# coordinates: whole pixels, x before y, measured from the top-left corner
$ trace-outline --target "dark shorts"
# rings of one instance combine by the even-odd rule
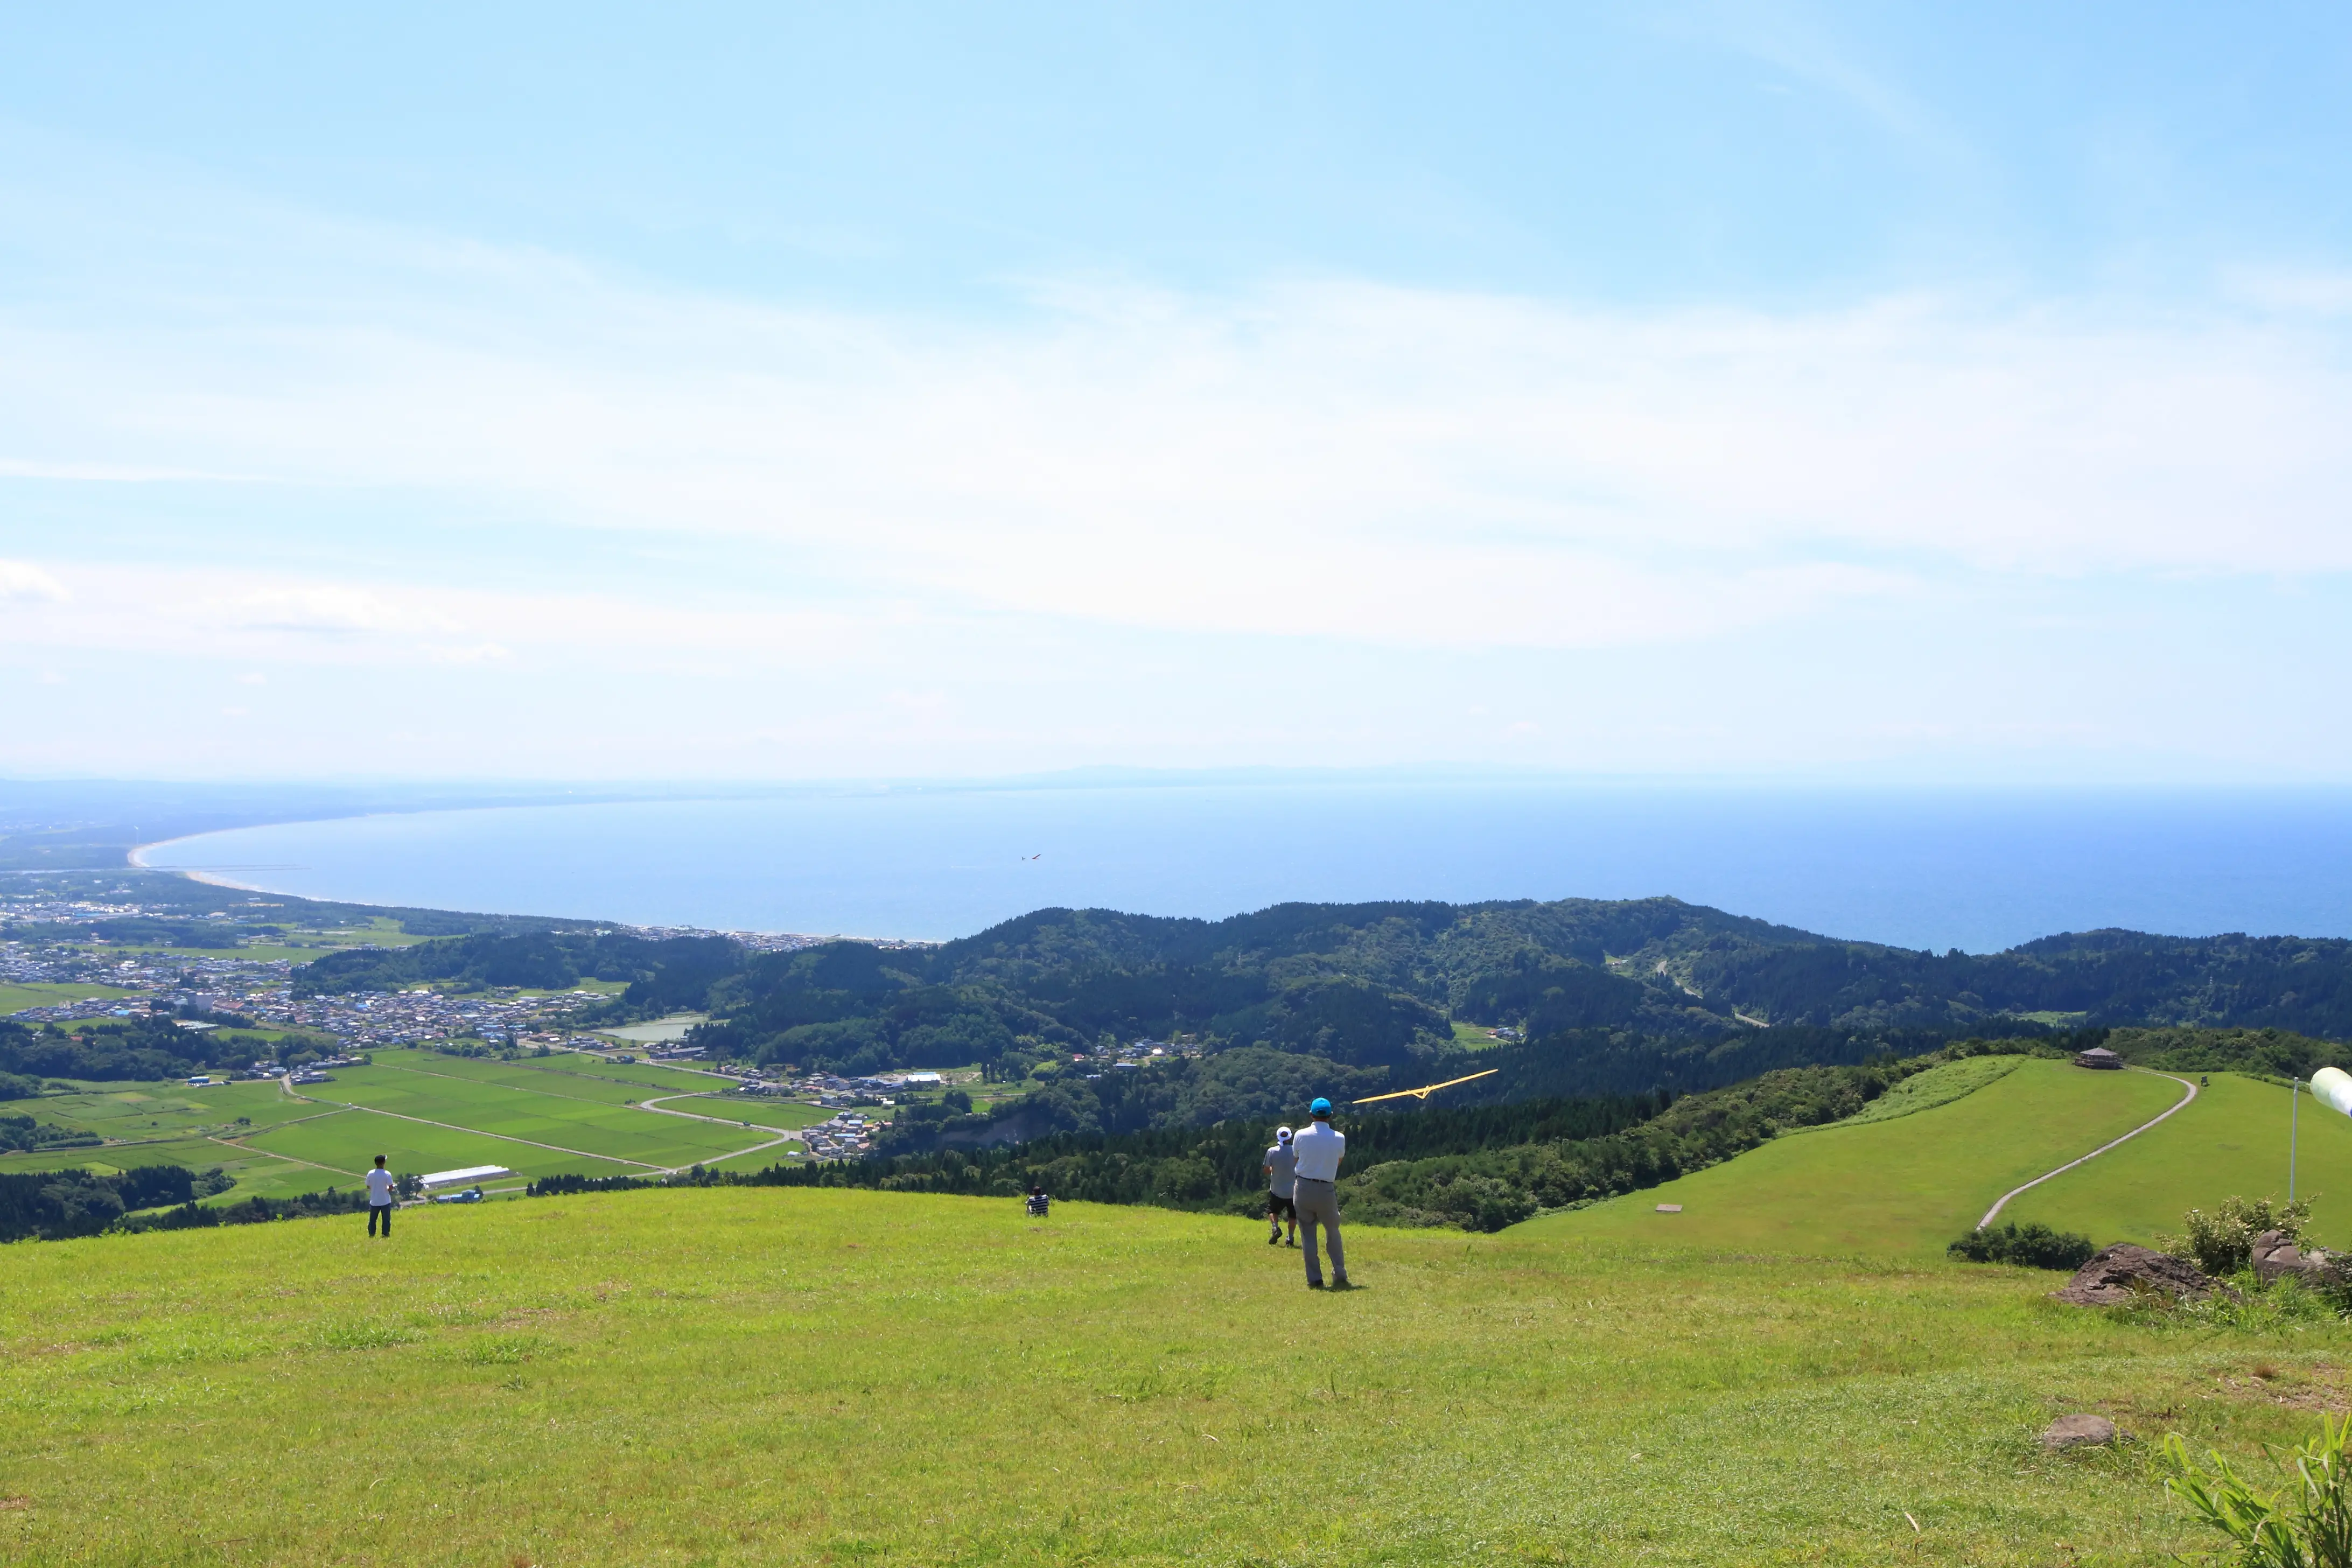
[[[1278,1195],[1269,1192],[1267,1202],[1267,1213],[1270,1219],[1286,1218],[1295,1224],[1297,1217],[1294,1198]]]

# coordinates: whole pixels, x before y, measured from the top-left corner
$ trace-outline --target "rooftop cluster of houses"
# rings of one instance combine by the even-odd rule
[[[630,927],[635,933],[655,940],[723,936],[752,950],[766,952],[796,951],[823,943],[833,939],[823,936],[800,933],[761,932],[676,926]]]
[[[154,912],[140,903],[82,900],[62,900],[34,897],[9,900],[0,905],[0,927],[16,924],[49,924],[136,917]]]
[[[130,1016],[150,1000],[163,1001],[174,1007],[187,1002],[246,1014],[247,995],[283,995],[290,968],[284,961],[258,962],[145,953],[118,959],[111,953],[91,955],[70,950],[28,951],[21,942],[0,942],[0,980],[26,983],[100,985],[148,994],[126,999],[77,998],[21,1010],[9,1016],[28,1023]]]
[[[866,1152],[873,1128],[859,1111],[844,1110],[824,1121],[809,1128],[802,1134],[812,1156],[822,1159],[857,1158]]]
[[[755,1072],[746,1075],[738,1085],[739,1092],[760,1095],[810,1099],[825,1107],[890,1104],[894,1097],[911,1089],[940,1087],[944,1076],[935,1071],[911,1071],[847,1079],[828,1073],[816,1073],[795,1079],[764,1079]]]
[[[0,942],[0,980],[104,986],[140,994],[125,998],[73,998],[10,1014],[21,1023],[64,1022],[129,1016],[156,1008],[226,1015],[268,1027],[309,1029],[332,1035],[348,1047],[386,1047],[468,1035],[500,1043],[596,1046],[604,1043],[561,1032],[562,1016],[596,994],[586,990],[553,994],[446,997],[427,989],[295,998],[287,961],[257,962],[160,952],[117,956],[49,948],[35,952],[11,940]]]
[[[1201,1047],[1189,1036],[1167,1041],[1143,1038],[1123,1044],[1100,1047],[1092,1051],[1073,1052],[1072,1065],[1106,1068],[1137,1069],[1154,1060],[1199,1056]],[[1090,1079],[1102,1076],[1100,1070],[1086,1073]]]

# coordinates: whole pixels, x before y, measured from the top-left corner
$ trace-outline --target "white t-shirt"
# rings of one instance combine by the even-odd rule
[[[370,1205],[377,1206],[389,1205],[394,1202],[394,1178],[387,1170],[379,1168],[370,1170],[365,1176]]]
[[[1328,1122],[1317,1121],[1295,1134],[1292,1146],[1297,1159],[1296,1174],[1298,1179],[1328,1182],[1336,1181],[1339,1167],[1344,1155],[1345,1139]]]

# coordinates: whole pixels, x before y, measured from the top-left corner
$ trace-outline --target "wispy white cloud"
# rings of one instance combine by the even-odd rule
[[[2183,689],[2298,663],[2297,624],[2263,595],[2350,572],[2352,374],[2324,291],[2237,289],[2209,310],[2139,313],[1922,294],[1811,310],[1639,310],[1310,278],[1214,296],[1064,278],[991,320],[773,306],[618,284],[573,261],[461,245],[374,245],[325,229],[300,235],[301,289],[258,266],[139,294],[0,304],[0,466],[50,508],[77,485],[138,523],[109,534],[0,516],[0,669],[58,669],[78,684],[201,670],[187,712],[216,715],[220,685],[269,670],[227,764],[467,767],[523,712],[567,717],[531,765],[600,772],[617,755],[736,773],[1020,768],[1082,763],[1518,757],[1566,766],[1717,766],[1946,747],[2170,744]],[[2022,641],[1989,654],[1979,640],[2012,602],[2108,681],[2092,708]],[[2312,697],[2298,687],[2197,732],[2215,757],[2244,758]],[[2232,595],[2233,647],[2183,645],[2184,581]],[[402,510],[526,521],[529,545],[488,524],[407,533],[383,518]],[[298,551],[243,518],[290,497],[303,509]],[[2129,625],[2143,592],[2165,595],[2162,628]],[[2306,772],[2352,768],[2320,735]]]
[[[53,473],[234,471],[284,483],[491,495],[551,524],[647,530],[723,555],[728,539],[758,538],[868,599],[901,596],[945,613],[1037,612],[1117,624],[1410,643],[1571,647],[1703,637],[1928,586],[1950,568],[2029,574],[2340,572],[2352,566],[2338,497],[2352,492],[2352,381],[2333,342],[2243,311],[2129,320],[2058,305],[2003,309],[1924,296],[1817,312],[1631,311],[1323,280],[1209,300],[1123,287],[1057,287],[1016,321],[989,325],[768,308],[625,289],[512,257],[429,311],[356,297],[333,319],[289,319],[256,299],[198,328],[124,333],[0,315],[0,405]],[[321,632],[451,631],[358,590],[275,590],[224,607],[241,625]]]
[[[425,645],[424,650],[428,657],[440,663],[460,665],[489,663],[511,658],[512,650],[494,641],[464,645]]]
[[[271,684],[268,675],[247,667],[255,658],[289,658],[309,668],[499,666],[530,655],[584,672],[656,668],[689,673],[752,666],[768,669],[830,655],[871,656],[898,635],[890,618],[850,605],[797,610],[767,608],[745,602],[661,603],[623,594],[461,588],[426,589],[217,567],[182,569],[91,562],[79,569],[84,590],[71,605],[55,604],[41,616],[0,618],[0,647],[75,649],[142,655],[174,653],[233,661],[226,678],[250,687]]]
[[[54,575],[30,562],[0,558],[0,603],[63,603],[72,596]]]
[[[2339,318],[2352,317],[2352,270],[2273,267],[2243,267],[2231,269],[2222,280],[2233,294],[2262,310],[2290,316],[2299,314]]]
[[[208,599],[202,605],[207,622],[252,630],[338,635],[412,632],[445,632],[456,629],[454,622],[438,609],[414,597],[395,598],[375,591],[336,583],[259,588],[236,596]]]

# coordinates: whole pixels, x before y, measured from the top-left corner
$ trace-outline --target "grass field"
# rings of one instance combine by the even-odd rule
[[[357,1110],[342,1110],[320,1119],[266,1132],[249,1141],[250,1147],[307,1163],[320,1171],[317,1185],[348,1185],[366,1172],[374,1155],[382,1153],[394,1172],[416,1174],[488,1164],[501,1165],[525,1179],[564,1172],[601,1176],[652,1174],[651,1164],[549,1150],[526,1142],[467,1129],[443,1127],[390,1118]]]
[[[831,1118],[833,1111],[797,1101],[751,1097],[739,1094],[714,1094],[707,1100],[665,1100],[664,1103],[676,1109],[732,1118],[784,1131],[804,1128]]]
[[[115,942],[97,943],[60,943],[60,947],[71,947],[81,952],[99,957],[120,957],[134,955],[169,959],[214,959],[260,963],[284,961],[299,965],[354,944],[320,942],[301,942],[299,938],[296,942],[236,943],[215,947],[184,946],[156,943]]]
[[[2312,1405],[2343,1402],[2352,1334],[2332,1322],[2296,1332],[2173,1331],[2049,1302],[2049,1275],[1932,1262],[1822,1262],[1639,1245],[1533,1226],[1497,1237],[1352,1230],[1353,1293],[1305,1292],[1295,1255],[1262,1247],[1254,1223],[1071,1204],[1034,1223],[1009,1202],[830,1191],[709,1190],[614,1194],[404,1213],[394,1242],[369,1244],[356,1217],[9,1248],[0,1342],[0,1558],[24,1564],[1251,1563],[2154,1563],[2194,1542],[2147,1469],[2148,1445],[2168,1428],[2238,1453],[2304,1435]],[[2101,1410],[2140,1439],[2122,1451],[2043,1455],[2033,1436],[2055,1414]]]
[[[1935,1066],[1902,1080],[1854,1115],[1828,1127],[1845,1129],[1903,1117],[1959,1100],[2016,1069],[2026,1058],[2011,1056],[1972,1057]],[[1799,1134],[1825,1129],[1809,1127],[1790,1130]]]
[[[81,942],[59,944],[97,955],[144,954],[168,957],[213,958],[261,962],[286,961],[299,965],[329,953],[357,946],[404,947],[433,939],[403,931],[395,920],[379,916],[365,925],[319,929],[289,928],[283,942],[247,944],[234,942],[215,948],[130,942]]]
[[[1776,1141],[1729,1163],[1581,1211],[1534,1220],[1528,1228],[1610,1238],[1835,1255],[1934,1256],[1973,1225],[1997,1197],[2152,1118],[2181,1095],[2173,1079],[2138,1073],[2092,1073],[2053,1061],[2027,1060],[1959,1099],[1894,1119],[1862,1118]],[[2229,1074],[2214,1074],[2198,1100],[2148,1131],[2011,1202],[2000,1217],[2086,1234],[2095,1242],[2150,1242],[2159,1232],[2178,1232],[2184,1211],[2230,1196],[2285,1195],[2287,1098],[2284,1089]],[[2322,1244],[2352,1248],[2352,1120],[2316,1109],[2306,1097],[2301,1120],[2299,1192],[2322,1194],[2311,1230]],[[1943,1075],[1996,1070],[2000,1062],[1934,1069]],[[1657,1214],[1659,1203],[1683,1205],[1681,1214]]]
[[[94,997],[115,999],[129,995],[144,994],[105,985],[44,982],[0,983],[0,1016],[33,1007],[51,1006]]]
[[[691,1013],[670,1016],[639,1025],[597,1030],[599,1035],[614,1039],[641,1044],[673,1042],[683,1039],[692,1026],[707,1021],[707,1015]]]
[[[329,1083],[299,1088],[314,1115],[244,1139],[255,1149],[310,1163],[326,1172],[362,1173],[377,1152],[396,1171],[420,1172],[498,1163],[526,1178],[553,1173],[642,1174],[727,1158],[770,1141],[771,1130],[744,1128],[748,1115],[720,1122],[693,1119],[736,1108],[698,1099],[679,1105],[688,1115],[664,1114],[631,1102],[708,1091],[716,1079],[644,1067],[629,1077],[597,1070],[589,1058],[569,1055],[509,1062],[456,1058],[423,1051],[374,1052],[373,1066],[335,1069]],[[765,1149],[752,1164],[772,1163],[787,1151],[781,1145]]]
[[[278,1198],[352,1183],[340,1172],[327,1173],[273,1155],[203,1137],[182,1137],[88,1149],[70,1149],[0,1156],[0,1173],[35,1172],[78,1167],[109,1173],[142,1165],[175,1164],[200,1172],[217,1165],[236,1181],[235,1190],[210,1202],[227,1202],[256,1195]]]
[[[247,1082],[193,1088],[176,1084],[142,1084],[96,1088],[79,1094],[43,1096],[37,1103],[38,1119],[110,1138],[148,1138],[177,1131],[237,1131],[240,1122],[257,1128],[315,1112],[318,1108],[288,1098],[275,1082]]]
[[[304,1086],[291,1098],[274,1081],[193,1089],[175,1084],[92,1085],[84,1092],[16,1102],[45,1121],[128,1142],[0,1157],[0,1172],[161,1163],[224,1167],[238,1183],[215,1203],[351,1185],[382,1152],[394,1171],[415,1173],[495,1163],[526,1178],[562,1173],[639,1176],[701,1163],[752,1171],[804,1148],[773,1139],[830,1114],[795,1102],[759,1101],[732,1094],[713,1076],[646,1064],[618,1064],[572,1053],[507,1062],[407,1050],[383,1050],[367,1067],[335,1069],[327,1084]],[[642,1108],[659,1100],[681,1115]]]
[[[2095,1073],[2055,1061],[2030,1060],[1962,1099],[1902,1118],[1826,1129],[1776,1140],[1731,1162],[1587,1209],[1530,1221],[1530,1230],[1616,1241],[1679,1242],[1718,1247],[1813,1254],[1934,1257],[1971,1226],[2000,1194],[2144,1122],[2180,1097],[2172,1080],[2135,1073]],[[1680,1214],[1656,1214],[1659,1203],[1683,1205]]]
[[[140,1165],[179,1164],[199,1171],[217,1165],[237,1180],[230,1198],[258,1195],[280,1197],[340,1183],[341,1177],[218,1141],[210,1135],[240,1136],[320,1111],[320,1107],[287,1099],[274,1083],[241,1083],[191,1089],[181,1084],[92,1085],[84,1092],[9,1103],[42,1120],[116,1141],[105,1146],[0,1156],[0,1173],[77,1167],[115,1171]]]
[[[690,1093],[714,1089],[721,1086],[721,1081],[711,1074],[642,1062],[622,1063],[593,1055],[572,1053],[544,1058],[526,1058],[535,1070],[589,1076],[659,1093]]]
[[[2150,1242],[2158,1231],[2179,1232],[2181,1215],[2189,1206],[2210,1206],[2221,1195],[2286,1196],[2290,1099],[2285,1088],[2229,1074],[2215,1074],[2195,1102],[2149,1132],[2020,1197],[2003,1215],[2086,1233],[2102,1241]],[[2318,1106],[2305,1094],[2300,1105],[2296,1189],[2303,1196],[2317,1194],[2312,1232],[2324,1245],[2352,1248],[2352,1121]]]

